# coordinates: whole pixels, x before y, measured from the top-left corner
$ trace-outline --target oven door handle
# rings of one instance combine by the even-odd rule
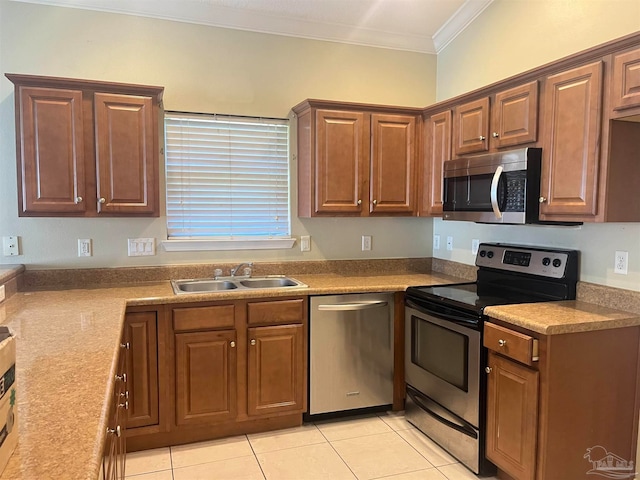
[[[387,306],[389,302],[383,301],[371,301],[369,302],[341,303],[331,304],[324,304],[318,305],[318,310],[325,311],[349,311],[362,310],[383,307]]]
[[[434,401],[422,395],[416,390],[407,386],[407,394],[416,405],[423,411],[431,416],[436,420],[445,425],[473,438],[478,438],[478,433],[471,425],[462,419],[454,415]]]
[[[500,211],[500,207],[498,203],[498,188],[500,180],[503,170],[503,166],[497,166],[496,170],[492,179],[490,190],[490,197],[492,209],[497,220],[502,218],[502,212]]]
[[[461,325],[472,327],[478,327],[478,318],[470,319],[465,318],[461,315],[449,314],[444,312],[433,309],[426,309],[408,299],[405,299],[405,304],[409,307],[417,310],[421,312],[439,319]]]

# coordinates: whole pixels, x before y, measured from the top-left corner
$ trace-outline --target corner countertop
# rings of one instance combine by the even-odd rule
[[[310,287],[294,291],[285,289],[182,295],[175,296],[168,281],[119,287],[52,291],[19,292],[0,305],[0,324],[7,324],[16,336],[17,350],[16,367],[19,443],[0,479],[46,480],[75,479],[95,480],[98,475],[103,449],[117,358],[126,307],[130,305],[151,305],[246,298],[387,291],[403,291],[409,286],[460,282],[461,279],[441,274],[408,274],[402,275],[348,276],[340,275],[293,275]]]
[[[485,313],[490,317],[546,335],[575,333],[614,328],[620,328],[640,325],[640,315],[628,312],[613,309],[582,301],[558,301],[560,302],[534,303],[485,307]]]

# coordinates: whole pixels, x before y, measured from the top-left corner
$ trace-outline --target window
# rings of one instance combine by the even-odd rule
[[[215,240],[238,241],[290,238],[289,183],[289,120],[166,112],[165,118],[167,217],[168,240]]]

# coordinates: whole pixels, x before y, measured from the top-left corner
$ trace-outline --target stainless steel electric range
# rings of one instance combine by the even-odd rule
[[[406,419],[413,424],[475,473],[492,473],[493,465],[485,459],[485,421],[486,377],[483,373],[487,359],[487,352],[482,343],[485,306],[575,299],[579,262],[579,252],[574,250],[493,243],[481,243],[476,258],[477,282],[408,288],[406,293],[405,322]]]

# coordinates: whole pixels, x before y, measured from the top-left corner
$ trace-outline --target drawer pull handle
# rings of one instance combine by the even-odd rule
[[[498,340],[498,344],[500,347],[504,347],[507,343],[507,341],[505,340],[500,339]]]
[[[485,372],[488,374],[490,374],[492,370],[492,368],[488,366],[485,367]]]

